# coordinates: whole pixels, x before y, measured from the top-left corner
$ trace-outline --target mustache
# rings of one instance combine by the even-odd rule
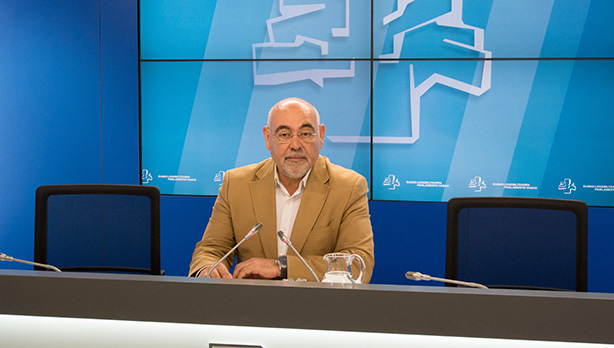
[[[284,160],[285,160],[292,157],[294,158],[298,157],[301,158],[305,158],[306,160],[307,156],[301,151],[292,151],[285,155],[284,156]]]

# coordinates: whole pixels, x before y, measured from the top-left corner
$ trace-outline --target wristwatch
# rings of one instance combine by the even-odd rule
[[[283,279],[287,279],[287,256],[285,255],[281,255],[276,259],[275,260],[275,264],[279,267],[281,274],[280,278]]]

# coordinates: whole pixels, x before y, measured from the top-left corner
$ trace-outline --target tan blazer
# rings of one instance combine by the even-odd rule
[[[326,263],[323,259],[323,255],[333,252],[355,253],[363,258],[366,264],[364,283],[369,282],[374,264],[374,249],[367,194],[368,190],[366,179],[356,172],[331,163],[326,157],[319,156],[309,176],[290,238],[293,245],[313,269],[321,280],[326,270]],[[274,173],[275,162],[270,158],[262,162],[230,170],[226,172],[207,227],[201,241],[197,243],[190,266],[189,274],[192,275],[204,266],[213,264],[243,238],[253,225],[260,221],[264,226],[259,233],[245,242],[237,249],[239,262],[255,257],[277,259],[276,211]],[[288,252],[288,278],[315,280],[307,269],[289,247]],[[352,271],[355,277],[360,273],[355,261]],[[229,269],[232,265],[233,255],[224,262]]]

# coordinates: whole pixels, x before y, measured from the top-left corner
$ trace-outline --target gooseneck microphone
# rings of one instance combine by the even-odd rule
[[[242,240],[238,243],[231,249],[221,258],[211,267],[205,276],[207,278],[209,278],[213,270],[224,260],[245,241],[259,232],[259,230],[263,227],[262,223],[259,222],[253,226],[248,232]]]
[[[405,275],[407,279],[410,279],[418,281],[422,280],[429,281],[431,280],[436,281],[454,284],[470,287],[485,289],[489,289],[486,286],[476,283],[467,282],[455,280],[433,277],[418,272],[414,272],[408,271]]]
[[[307,268],[314,277],[318,283],[320,281],[316,274],[313,270],[306,262],[296,249],[294,247],[290,241],[284,233],[281,230],[276,233],[281,241],[290,247],[299,258],[301,261]]]
[[[13,257],[7,255],[3,253],[0,253],[0,260],[3,261],[13,261],[17,262],[31,265],[41,267],[52,270],[57,272],[61,272],[61,270],[51,265],[43,264],[40,263],[17,259]]]

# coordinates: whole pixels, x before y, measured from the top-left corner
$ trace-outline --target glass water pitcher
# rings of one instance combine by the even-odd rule
[[[323,256],[323,259],[327,261],[327,269],[322,282],[337,283],[362,283],[363,279],[363,272],[365,267],[363,259],[358,254],[336,253],[330,253]],[[353,277],[351,270],[351,265],[356,258],[359,262],[360,266],[360,273],[356,279]]]

